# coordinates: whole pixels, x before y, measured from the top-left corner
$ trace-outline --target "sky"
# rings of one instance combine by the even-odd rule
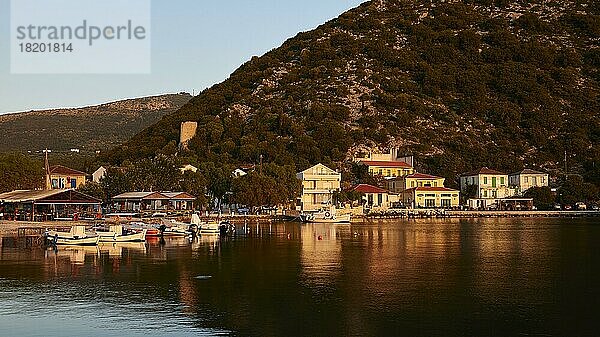
[[[364,0],[224,0],[216,1],[194,0],[151,0],[151,74],[117,75],[33,75],[11,74],[10,65],[10,0],[0,0],[0,113],[93,105],[128,98],[180,92],[197,92],[225,80],[238,67],[255,55],[259,56],[281,45],[284,41],[302,31],[310,30],[348,10],[359,5]]]

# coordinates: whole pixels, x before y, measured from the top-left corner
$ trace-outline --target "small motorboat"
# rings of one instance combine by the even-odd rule
[[[111,225],[108,231],[98,231],[96,232],[100,238],[100,242],[111,242],[115,243],[120,242],[145,242],[147,230],[142,228],[140,231],[135,231],[129,232],[120,225]]]
[[[314,213],[305,213],[300,215],[301,222],[308,223],[334,223],[338,224],[345,223],[351,223],[351,214],[341,215],[337,215],[334,207],[330,207],[332,208],[322,210],[318,212]]]
[[[200,234],[203,235],[219,235],[220,233],[221,223],[215,221],[212,221],[208,222],[202,223],[199,225],[200,229]]]
[[[142,230],[146,230],[146,239],[151,238],[156,238],[160,237],[160,230],[156,227],[152,225],[141,222],[131,222],[129,225],[131,229],[137,232],[141,231]]]
[[[85,246],[97,246],[99,242],[100,238],[98,235],[91,235],[87,234],[85,230],[85,226],[72,226],[69,232],[47,231],[45,234],[46,239],[49,244],[56,245],[62,245]]]
[[[166,236],[175,237],[184,237],[191,236],[192,233],[189,229],[189,224],[174,221],[166,219],[163,219],[163,224],[158,227],[161,236],[166,237]]]

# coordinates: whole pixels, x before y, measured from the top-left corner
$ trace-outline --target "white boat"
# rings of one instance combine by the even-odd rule
[[[212,222],[205,222],[200,224],[200,234],[203,235],[219,235],[220,233],[220,228],[221,224],[218,222],[210,221]]]
[[[96,235],[88,235],[85,231],[85,226],[72,226],[69,232],[47,231],[45,235],[49,243],[56,245],[65,245],[88,246],[97,246],[99,242],[100,237]]]
[[[341,215],[336,214],[336,210],[333,206],[328,209],[325,209],[315,213],[305,213],[300,215],[300,221],[307,223],[351,223],[351,214]]]
[[[124,231],[123,226],[119,225],[111,225],[108,232],[97,231],[97,233],[100,238],[100,242],[111,242],[115,243],[120,242],[145,242],[147,229],[142,229],[138,232],[128,233]]]
[[[166,219],[162,219],[163,224],[159,227],[160,235],[165,236],[176,236],[180,237],[193,235],[189,228],[189,224],[187,224]]]

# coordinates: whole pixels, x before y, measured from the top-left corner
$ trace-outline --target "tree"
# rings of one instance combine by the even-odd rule
[[[294,166],[280,166],[273,164],[265,164],[262,173],[253,171],[242,177],[237,178],[233,180],[232,187],[233,200],[237,203],[251,207],[286,205],[294,201],[299,194],[300,190],[300,183],[295,174],[295,170]]]
[[[535,207],[539,210],[551,210],[556,199],[556,197],[549,187],[534,187],[527,190],[524,195],[527,198],[533,198],[533,202]]]
[[[558,199],[561,204],[566,205],[572,205],[578,202],[585,202],[596,201],[598,198],[598,188],[594,185],[590,183],[586,183],[581,176],[571,175],[573,176],[568,176],[566,180],[563,184],[558,191]]]
[[[231,176],[232,168],[224,164],[219,164],[212,162],[205,162],[200,165],[200,169],[203,173],[207,181],[207,186],[206,184],[207,191],[211,199],[210,202],[214,205],[216,204],[219,209],[228,193],[231,191],[232,178]]]
[[[5,192],[20,189],[34,189],[44,187],[44,172],[42,163],[22,154],[12,153],[7,154],[0,154],[0,192]]]

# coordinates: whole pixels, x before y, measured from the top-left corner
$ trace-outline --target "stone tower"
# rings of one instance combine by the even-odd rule
[[[188,142],[196,135],[198,123],[196,122],[186,121],[188,122],[184,122],[181,124],[180,137],[180,145],[179,143],[180,148],[188,150]]]

